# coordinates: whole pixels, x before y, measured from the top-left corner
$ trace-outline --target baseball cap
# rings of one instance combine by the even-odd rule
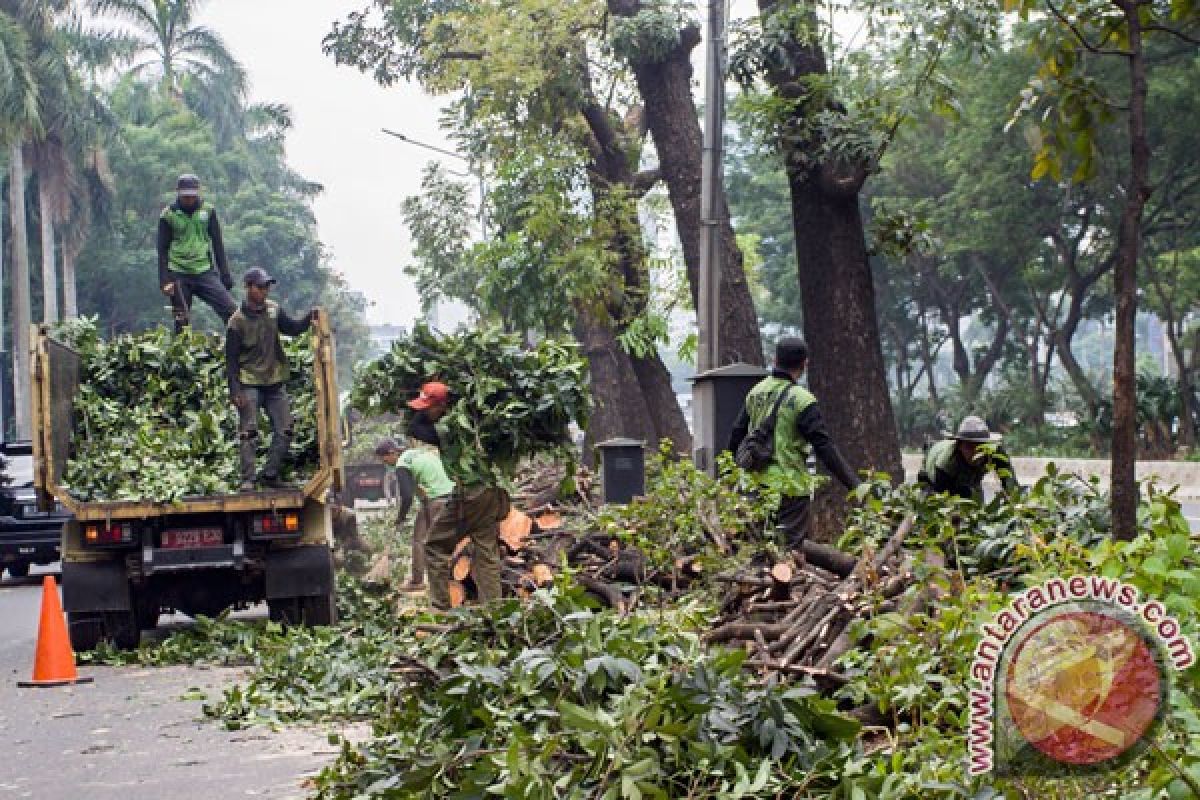
[[[278,282],[272,277],[262,267],[250,267],[243,276],[243,285],[252,285],[262,287],[266,287]]]
[[[198,197],[200,194],[201,183],[199,178],[195,174],[188,173],[179,176],[176,185],[176,191],[179,196],[190,197]]]
[[[427,409],[434,405],[445,404],[449,399],[449,389],[445,384],[438,382],[430,382],[422,385],[419,396],[407,403],[408,407],[415,410],[422,410]]]

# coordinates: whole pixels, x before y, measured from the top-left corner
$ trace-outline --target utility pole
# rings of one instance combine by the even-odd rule
[[[722,165],[723,131],[725,115],[725,46],[726,0],[708,0],[707,9],[705,118],[702,167],[700,260],[697,317],[698,337],[697,372],[701,375],[720,366],[719,327],[721,259],[719,214],[721,207],[723,172]],[[716,441],[715,398],[710,391],[698,391],[693,398],[694,457],[698,467],[712,471],[718,446]]]

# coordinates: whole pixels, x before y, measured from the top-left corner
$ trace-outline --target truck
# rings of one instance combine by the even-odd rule
[[[33,468],[32,445],[30,441],[9,441],[0,445],[0,569],[6,569],[11,578],[26,578],[32,565],[48,565],[58,561],[62,527],[69,515],[59,504],[50,512],[39,510],[33,485]]]
[[[81,357],[44,327],[34,331],[32,370],[34,484],[40,507],[47,511],[59,504],[72,515],[61,531],[62,595],[71,643],[77,651],[94,649],[102,640],[122,649],[136,648],[142,631],[154,629],[162,613],[215,616],[228,608],[245,608],[265,600],[270,619],[286,624],[331,625],[336,621],[336,590],[332,552],[331,502],[342,483],[342,459],[333,336],[327,315],[319,310],[312,325],[319,461],[316,471],[303,486],[220,495],[185,497],[175,502],[76,499],[61,482],[75,432],[74,399],[80,383]]]

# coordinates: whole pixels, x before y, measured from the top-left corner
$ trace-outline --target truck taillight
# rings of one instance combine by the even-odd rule
[[[253,533],[262,536],[294,534],[300,531],[300,516],[298,512],[286,512],[279,514],[263,514],[255,516],[253,523]]]
[[[86,524],[84,531],[84,540],[86,544],[96,545],[117,544],[128,544],[134,541],[133,527],[131,523],[120,523],[107,525],[98,523]]]

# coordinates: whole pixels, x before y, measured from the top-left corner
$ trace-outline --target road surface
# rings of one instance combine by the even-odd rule
[[[43,574],[51,570],[34,570],[36,574],[18,582],[6,576],[0,584],[0,799],[33,798],[40,800],[161,800],[211,800],[215,798],[304,798],[311,795],[304,782],[335,756],[325,730],[291,727],[277,732],[262,728],[231,732],[201,714],[201,699],[182,699],[196,688],[214,700],[241,672],[232,669],[108,667],[81,667],[81,674],[94,676],[94,683],[54,689],[21,689],[16,681],[30,678]]]

